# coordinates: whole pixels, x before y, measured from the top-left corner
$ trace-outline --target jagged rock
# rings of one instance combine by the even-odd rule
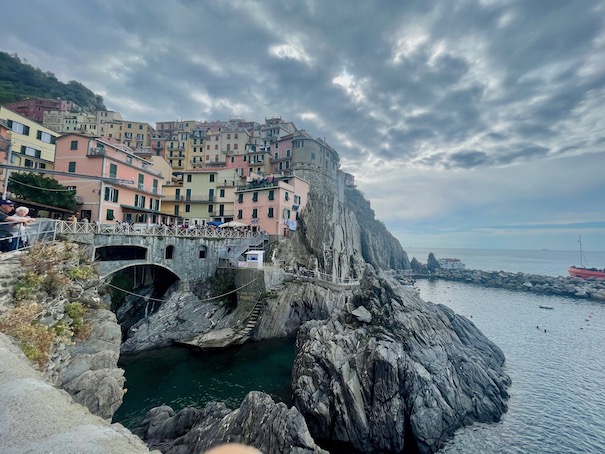
[[[428,270],[432,272],[437,269],[441,268],[440,264],[439,263],[434,254],[432,252],[428,254],[427,265]]]
[[[411,262],[410,265],[414,273],[418,274],[422,274],[423,272],[423,265],[414,257]]]
[[[253,391],[246,396],[239,409],[231,411],[222,403],[210,403],[202,410],[187,408],[175,413],[170,407],[164,406],[155,408],[149,411],[138,432],[151,448],[161,448],[164,454],[198,454],[220,443],[231,442],[240,443],[255,447],[265,454],[318,454],[327,452],[317,446],[308,431],[304,418],[294,407],[288,409],[284,403],[276,403],[265,393]]]
[[[505,359],[500,349],[483,336],[473,323],[443,306],[426,303],[410,292],[404,292],[394,280],[386,282],[371,276],[364,283],[360,296],[356,296],[352,304],[364,306],[373,316],[370,324],[361,323],[345,311],[336,312],[329,320],[308,322],[298,331],[297,354],[293,369],[293,390],[296,406],[305,417],[312,435],[319,441],[339,443],[361,452],[399,453],[418,448],[422,453],[435,452],[459,428],[477,421],[496,422],[506,410],[507,388],[511,380],[500,369]]]
[[[352,311],[351,310],[351,314],[355,315],[359,321],[366,323],[370,323],[372,320],[372,315],[365,307],[361,306],[359,306],[359,307]]]

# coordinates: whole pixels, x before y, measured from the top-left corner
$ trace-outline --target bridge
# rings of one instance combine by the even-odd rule
[[[268,235],[241,229],[207,227],[185,228],[173,226],[131,226],[127,224],[103,224],[99,225],[90,223],[45,220],[55,224],[53,237],[60,236],[68,240],[88,245],[92,248],[91,259],[97,263],[99,275],[103,278],[123,269],[138,265],[153,265],[166,269],[183,281],[206,279],[212,276],[219,266],[237,267],[243,253],[252,249],[262,249],[268,239]],[[50,227],[44,231],[54,230]]]

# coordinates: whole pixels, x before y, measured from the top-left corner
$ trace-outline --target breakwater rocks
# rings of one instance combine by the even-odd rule
[[[459,281],[489,287],[505,288],[510,290],[531,292],[541,294],[549,294],[605,301],[605,280],[589,279],[583,279],[560,276],[556,277],[499,271],[463,270],[450,270],[436,269],[429,277],[455,281]]]

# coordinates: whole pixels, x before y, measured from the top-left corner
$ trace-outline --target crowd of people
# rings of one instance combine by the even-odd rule
[[[29,215],[29,208],[22,206],[15,208],[15,203],[9,200],[3,199],[0,202],[0,251],[5,252],[11,251],[23,248],[28,245],[28,236],[26,226],[35,221]]]

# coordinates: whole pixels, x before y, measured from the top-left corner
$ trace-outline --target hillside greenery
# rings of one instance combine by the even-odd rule
[[[45,72],[24,62],[15,54],[9,54],[5,52],[0,52],[0,104],[6,104],[28,98],[41,98],[70,100],[82,107],[85,111],[92,112],[99,110],[106,110],[101,96],[97,95],[78,81],[71,81],[64,83],[58,80],[52,72]]]

